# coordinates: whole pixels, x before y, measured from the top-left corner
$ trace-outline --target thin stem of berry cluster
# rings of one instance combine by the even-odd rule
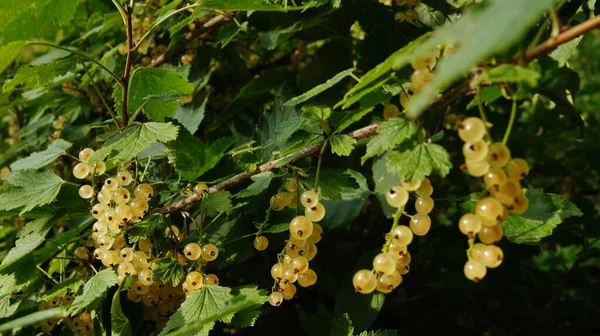
[[[323,142],[323,144],[319,153],[318,159],[317,168],[315,179],[315,184],[314,189],[317,190],[318,190],[318,186],[321,168],[323,158],[325,149],[326,149],[328,143],[328,139],[326,138]]]
[[[508,140],[515,120],[517,107],[517,99],[513,97],[512,101],[512,105],[511,112],[508,125],[503,138],[502,142],[505,146]]]

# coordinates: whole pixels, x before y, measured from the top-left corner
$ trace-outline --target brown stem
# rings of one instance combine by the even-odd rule
[[[243,172],[236,175],[229,179],[211,187],[207,190],[193,195],[167,206],[150,210],[149,214],[161,213],[162,214],[172,212],[194,203],[202,199],[205,194],[210,194],[230,187],[245,181],[257,174],[275,169],[280,162],[292,162],[302,158],[317,154],[323,146],[323,141],[304,148],[299,151],[295,152],[274,160],[264,163],[251,172]],[[355,139],[365,138],[375,134],[379,124],[374,124],[358,129],[348,134],[348,135]]]
[[[591,19],[585,21],[559,34],[555,37],[550,38],[541,44],[530,50],[526,54],[526,60],[529,61],[549,52],[556,47],[569,41],[599,26],[600,26],[600,14]]]
[[[125,23],[126,27],[127,43],[127,54],[125,67],[124,72],[121,79],[123,83],[122,90],[122,125],[125,129],[129,122],[128,102],[129,90],[129,84],[132,61],[133,38],[132,33],[132,19],[133,7],[129,5],[125,5],[124,9],[127,17]]]

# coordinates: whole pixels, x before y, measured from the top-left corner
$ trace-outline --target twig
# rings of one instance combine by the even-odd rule
[[[181,8],[174,11],[163,17],[152,25],[148,30],[136,43],[132,51],[133,51],[137,50],[144,40],[159,26],[164,22],[169,19],[173,16],[187,10],[195,8],[201,6],[200,4],[193,4]]]
[[[126,16],[125,21],[127,40],[127,55],[125,67],[124,72],[122,78],[123,85],[122,92],[122,123],[125,128],[129,124],[128,106],[129,84],[131,67],[132,59],[133,39],[132,32],[132,19],[133,7],[129,5],[125,5],[125,12]]]
[[[81,63],[93,86],[96,92],[104,106],[106,108],[118,129],[122,128],[121,127],[116,116],[108,103],[105,99],[103,95],[100,91],[87,67],[83,61]]]
[[[202,199],[206,195],[214,193],[238,184],[247,180],[251,177],[260,173],[273,170],[278,167],[279,162],[292,162],[305,157],[311,156],[318,153],[324,145],[323,141],[317,143],[285,156],[265,163],[261,165],[252,172],[243,172],[236,175],[229,179],[211,187],[207,190],[193,195],[167,206],[150,210],[149,214],[159,213],[163,214],[175,211],[192,204]],[[373,124],[368,126],[358,129],[348,134],[351,138],[358,139],[368,137],[375,134],[379,124]]]
[[[525,58],[528,62],[529,61],[549,52],[556,47],[562,44],[566,43],[575,38],[599,26],[600,26],[600,14],[591,19],[585,21],[559,34],[555,37],[551,37],[543,43],[532,49],[527,52]]]

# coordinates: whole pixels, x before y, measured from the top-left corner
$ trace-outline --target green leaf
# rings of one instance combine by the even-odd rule
[[[162,123],[149,122],[141,124],[135,124],[122,133],[111,139],[101,148],[94,153],[89,159],[89,163],[93,164],[104,159],[113,152],[117,152],[111,159],[112,162],[127,162],[146,149],[154,142],[160,142],[165,143],[176,139],[179,128],[171,123]]]
[[[84,285],[84,281],[78,278],[73,277],[58,284],[54,286],[50,290],[46,292],[38,298],[39,302],[47,301],[58,296],[61,296],[68,292],[75,293],[80,287]]]
[[[124,313],[120,302],[121,290],[117,290],[114,295],[112,300],[110,313],[111,319],[111,336],[131,336],[133,335],[131,323],[128,318]]]
[[[36,312],[10,321],[0,325],[0,332],[4,332],[9,331],[16,328],[21,328],[47,320],[57,318],[63,318],[66,312],[66,307],[55,307],[49,309]]]
[[[345,78],[349,76],[353,73],[354,69],[355,68],[351,68],[343,71],[337,74],[333,77],[328,80],[324,83],[316,86],[315,87],[299,96],[293,98],[287,101],[284,105],[289,106],[294,106],[304,102],[319,94],[332,87],[338,83]]]
[[[383,84],[388,80],[393,69],[398,69],[404,65],[408,65],[413,57],[413,53],[430,35],[430,33],[426,33],[395,52],[384,61],[361,77],[359,82],[344,96],[343,100],[337,103],[335,107],[342,106],[343,110],[357,102],[364,96],[373,90],[380,89]]]
[[[5,43],[17,40],[26,40],[46,34],[50,31],[55,31],[58,27],[68,25],[75,14],[78,2],[70,0],[29,0],[25,2],[16,0],[3,0],[0,5],[0,39]]]
[[[27,41],[14,41],[4,45],[4,46],[0,47],[0,74],[5,71],[21,52]]]
[[[241,295],[244,299],[253,303],[253,305],[236,313],[231,320],[230,324],[235,327],[249,327],[254,325],[260,314],[260,308],[264,303],[268,301],[268,293],[264,290],[260,290],[255,286],[235,287],[232,294],[237,297]]]
[[[499,85],[492,85],[483,87],[480,91],[480,98],[482,103],[486,106],[500,98],[503,97],[502,91]],[[471,109],[472,108],[477,107],[477,99],[475,98],[468,104],[467,109]]]
[[[13,263],[0,271],[0,297],[20,291],[38,278],[36,268],[31,266],[37,264],[34,258],[30,253],[24,257]]]
[[[335,133],[340,133],[348,127],[361,119],[368,114],[373,111],[374,107],[370,106],[365,108],[363,107],[356,109],[348,111],[345,114],[340,120],[340,121],[334,124],[335,128]]]
[[[379,313],[385,300],[385,295],[381,293],[376,292],[366,295],[355,292],[351,286],[346,285],[340,288],[337,293],[335,302],[334,315],[337,316],[347,313],[353,324],[353,327],[358,331],[368,328],[375,319]]]
[[[248,26],[248,22],[244,22],[240,24],[232,23],[225,25],[219,29],[216,39],[216,43],[223,48],[230,42],[241,32],[247,30]]]
[[[402,178],[412,182],[420,181],[434,172],[444,178],[447,175],[452,167],[450,160],[450,156],[443,146],[431,143],[422,143],[411,149],[402,152],[398,151],[391,152],[387,157],[387,169],[392,172],[397,172]]]
[[[342,199],[342,192],[343,188],[350,188],[354,189],[358,186],[356,180],[342,170],[336,169],[322,169],[320,173],[318,191],[320,198],[324,200],[338,200]],[[311,175],[307,180],[307,184],[311,190],[314,188],[315,176]]]
[[[329,139],[331,146],[331,152],[340,156],[349,156],[357,142],[357,140],[347,135],[336,134],[330,137]]]
[[[322,128],[327,127],[324,122],[331,116],[331,108],[324,106],[306,105],[302,107],[301,124],[301,128],[311,133],[322,134]],[[290,121],[284,121],[285,123]]]
[[[108,289],[117,283],[117,276],[115,271],[111,268],[100,271],[88,280],[84,286],[82,294],[76,297],[70,309],[70,315],[74,316],[82,310],[89,306],[96,300],[105,295]]]
[[[557,47],[551,52],[550,52],[549,56],[554,59],[558,62],[560,66],[564,66],[577,49],[577,47],[583,38],[583,35],[580,36],[566,43],[561,44]]]
[[[341,189],[341,199],[336,201],[326,200],[321,201],[327,210],[323,223],[329,228],[334,228],[343,225],[347,225],[359,216],[364,205],[370,193],[366,178],[360,172],[349,169],[343,173],[354,179],[359,186],[355,188],[343,187]]]
[[[230,292],[230,288],[218,286],[204,286],[198,290],[185,300],[175,314],[172,315],[160,335],[164,335],[181,327],[190,324],[206,319],[212,315],[217,314],[225,308],[227,302],[233,298]],[[208,332],[214,327],[214,322],[210,322],[186,335],[208,335]],[[231,316],[226,316],[219,319],[225,322],[231,322]]]
[[[377,197],[385,214],[389,217],[395,213],[397,209],[392,207],[387,203],[385,195],[390,188],[401,183],[400,175],[396,172],[391,172],[387,169],[386,164],[389,154],[374,159],[372,169],[373,173],[372,177],[375,184],[375,192],[377,193]]]
[[[566,218],[574,216],[578,217],[583,215],[576,205],[555,194],[545,194],[542,189],[527,189],[526,194],[529,200],[529,208],[525,213],[519,216],[510,215],[508,219],[501,224],[505,236],[511,241],[515,243],[525,243],[530,244],[539,242],[543,238],[551,235],[554,228],[563,222]]]
[[[57,139],[52,143],[48,146],[46,150],[39,152],[35,152],[25,158],[18,160],[11,164],[10,168],[14,171],[30,168],[35,169],[41,168],[51,163],[55,160],[62,155],[66,154],[66,150],[68,150],[72,145],[71,143],[61,139]]]
[[[170,69],[141,67],[137,69],[132,73],[129,87],[130,96],[129,101],[129,111],[136,111],[145,104],[144,109],[145,114],[153,121],[162,121],[166,118],[174,117],[179,103],[176,101],[163,102],[159,101],[149,101],[145,98],[152,95],[160,95],[170,93],[174,91],[182,95],[192,94],[193,86],[177,72]],[[115,94],[120,98],[120,89],[117,89]]]
[[[6,81],[3,87],[4,92],[12,92],[17,86],[22,85],[22,89],[26,90],[31,89],[48,86],[59,76],[61,76],[74,69],[75,63],[71,57],[54,62],[35,66],[23,66],[17,69],[15,76],[13,78]]]
[[[272,225],[262,231],[265,233],[279,233],[289,231],[289,223],[281,223],[279,224]]]
[[[354,329],[348,313],[344,313],[333,320],[330,336],[354,336]]]
[[[200,124],[204,118],[205,114],[206,105],[208,101],[208,95],[204,100],[200,106],[196,107],[190,107],[189,105],[183,106],[178,107],[175,115],[175,119],[181,124],[192,134],[193,134],[197,131]]]
[[[195,180],[203,174],[214,167],[226,154],[226,150],[236,142],[236,137],[228,137],[217,140],[209,145],[207,145],[203,142],[189,133],[186,129],[181,129],[176,141],[172,141],[167,144],[169,149],[167,153],[170,162],[174,165],[177,172],[183,179],[191,181]]]
[[[459,19],[435,31],[429,40],[414,51],[413,58],[419,57],[439,45],[455,45],[453,52],[443,58],[438,62],[431,82],[421,90],[411,99],[407,114],[408,119],[416,119],[436,97],[438,93],[444,91],[455,81],[469,72],[471,68],[495,55],[503,53],[520,41],[530,28],[539,19],[552,7],[554,0],[543,0],[522,2],[515,0],[494,0],[487,1],[478,8],[467,12]],[[404,64],[396,64],[396,68],[400,68]]]
[[[268,171],[252,176],[251,178],[253,183],[246,188],[247,189],[242,190],[236,194],[236,198],[243,198],[258,195],[264,191],[268,188],[273,177],[275,173]]]
[[[477,80],[474,84],[478,85],[483,83],[488,84],[515,83],[524,83],[531,87],[537,87],[538,81],[541,77],[540,73],[531,69],[522,67],[517,65],[507,64],[502,64],[495,67],[485,69],[477,78]]]
[[[529,201],[529,208],[523,215],[516,215],[510,214],[507,220],[501,223],[505,237],[512,242],[517,243],[535,244],[545,237],[550,236],[555,228],[567,218],[575,216],[579,217],[584,214],[574,204],[555,194],[545,194],[542,189],[534,188],[527,189],[525,194]],[[471,194],[470,199],[462,204],[463,210],[467,211],[471,211],[474,207],[480,196],[476,194]]]
[[[19,231],[19,238],[15,242],[15,247],[12,248],[4,258],[0,266],[0,270],[3,269],[26,256],[33,251],[44,242],[44,238],[51,228],[54,223],[50,222],[49,223],[50,217],[42,217],[30,222]],[[21,232],[25,232],[22,235]]]
[[[222,190],[215,193],[210,194],[202,200],[202,208],[209,217],[214,217],[220,213],[230,213],[233,208],[231,200],[231,193],[228,191]]]
[[[59,192],[64,181],[58,176],[53,174],[49,169],[39,170],[24,169],[12,173],[5,178],[11,184],[0,188],[0,210],[9,210],[22,208],[20,214],[27,212],[36,207],[47,204],[53,201]]]
[[[156,232],[161,231],[167,227],[167,225],[162,215],[155,214],[150,216],[145,217],[141,222],[136,223],[132,225],[128,232],[128,239],[131,244],[139,242],[139,240],[151,238]]]
[[[367,144],[366,154],[362,157],[361,161],[362,165],[368,159],[374,156],[383,154],[399,145],[406,140],[410,138],[415,134],[417,129],[412,122],[401,118],[392,118],[380,124],[377,129],[378,134],[371,138]]]
[[[176,260],[168,259],[163,259],[158,262],[152,265],[153,277],[153,282],[165,283],[165,284],[169,283],[173,286],[178,286],[182,282],[186,275],[186,273],[182,265],[179,265]]]

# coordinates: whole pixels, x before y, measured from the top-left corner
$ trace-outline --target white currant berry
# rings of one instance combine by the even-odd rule
[[[486,127],[483,121],[476,117],[469,117],[462,121],[463,122],[459,125],[458,132],[459,136],[463,141],[468,142],[473,142],[481,140],[487,132]]]
[[[483,279],[487,273],[487,269],[482,263],[478,261],[473,259],[469,259],[464,266],[464,273],[467,278],[468,279],[476,283]]]
[[[264,250],[268,247],[269,241],[267,237],[261,235],[256,237],[253,244],[255,249],[259,251],[263,251]]]
[[[319,203],[319,198],[316,192],[312,190],[307,190],[302,194],[300,199],[302,204],[305,208],[311,208],[315,206]]]
[[[325,217],[326,212],[324,207],[321,203],[317,203],[317,205],[311,208],[305,208],[305,215],[307,218],[313,222],[317,222],[321,220]]]
[[[407,203],[409,196],[408,191],[404,187],[400,186],[392,186],[386,194],[386,200],[389,205],[393,207],[398,208],[403,206]]]
[[[375,275],[370,270],[362,269],[355,273],[352,280],[355,291],[363,294],[367,294],[372,293],[375,289],[377,285],[377,279]]]
[[[290,233],[292,238],[300,240],[305,240],[310,237],[313,231],[313,224],[307,217],[303,216],[296,216],[290,223],[289,227]]]
[[[94,190],[93,189],[90,185],[82,185],[79,189],[79,195],[84,199],[88,199],[92,197],[93,195]]]
[[[398,225],[393,229],[391,233],[391,237],[393,242],[400,245],[407,246],[412,242],[413,238],[413,234],[412,230],[408,227],[404,225]]]
[[[80,160],[85,163],[87,163],[88,162],[90,157],[94,154],[94,150],[90,148],[86,148],[82,150],[81,150],[78,155]]]
[[[416,214],[411,218],[410,223],[410,227],[414,234],[418,236],[422,236],[426,235],[429,231],[431,227],[431,220],[429,216],[425,214]]]
[[[118,182],[118,184],[122,186],[126,186],[130,184],[132,181],[132,175],[128,171],[124,170],[118,173],[116,178]]]
[[[73,169],[73,176],[78,179],[82,179],[86,178],[89,174],[90,172],[90,168],[88,164],[84,163],[78,163]]]
[[[282,293],[278,292],[272,292],[269,296],[269,302],[272,306],[276,307],[280,306],[283,301],[283,297]]]

